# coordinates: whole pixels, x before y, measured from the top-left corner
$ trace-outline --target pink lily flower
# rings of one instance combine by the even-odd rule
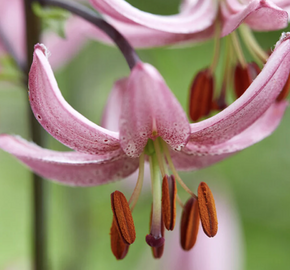
[[[159,170],[165,178],[168,165],[176,179],[186,191],[192,195],[192,199],[197,198],[185,185],[176,170],[191,170],[200,169],[213,164],[269,136],[279,124],[288,103],[285,101],[275,102],[289,75],[290,55],[290,32],[282,36],[261,72],[242,96],[217,115],[195,124],[189,124],[185,113],[159,73],[153,66],[138,61],[132,69],[129,77],[116,82],[106,108],[103,123],[106,127],[110,123],[112,128],[117,125],[110,121],[113,117],[118,120],[118,131],[112,131],[94,124],[72,108],[62,96],[47,58],[48,53],[46,47],[40,44],[35,45],[34,57],[29,76],[29,97],[32,109],[37,120],[54,138],[75,151],[62,152],[45,149],[23,139],[5,134],[0,135],[0,148],[13,155],[35,172],[42,176],[67,185],[88,186],[100,185],[129,176],[139,167],[139,173],[137,183],[129,202],[132,212],[140,193],[144,176],[144,162],[149,159],[151,175],[153,200],[151,231],[146,237],[147,243],[157,250],[164,242],[161,230],[162,226],[161,191]],[[118,200],[126,200],[120,191],[116,191],[112,196],[114,215],[120,214]],[[130,231],[133,238],[124,243],[128,245],[134,242],[134,231]],[[114,254],[118,259],[122,259],[126,247],[119,256]],[[115,227],[114,222],[111,230],[115,238]],[[128,204],[125,213],[131,212]],[[204,182],[203,187],[209,190]],[[115,245],[113,251],[118,252]],[[115,244],[118,239],[114,238]]]
[[[41,148],[20,138],[3,134],[0,138],[0,147],[15,156],[30,167],[34,171],[47,178],[71,185],[87,186],[103,184],[119,178],[123,178],[134,172],[138,166],[138,157],[143,153],[148,139],[162,138],[169,150],[171,158],[176,169],[187,170],[198,169],[208,166],[261,140],[272,133],[278,125],[287,105],[287,101],[275,102],[276,98],[282,89],[289,74],[290,53],[290,41],[288,33],[283,35],[262,71],[243,95],[224,110],[216,115],[199,123],[189,124],[185,113],[157,70],[149,64],[139,63],[134,67],[129,77],[117,82],[114,87],[106,111],[103,123],[110,122],[111,118],[118,119],[119,132],[110,131],[91,122],[72,108],[63,98],[60,91],[47,58],[47,49],[42,45],[35,45],[34,60],[30,71],[29,82],[29,96],[32,109],[38,121],[51,135],[62,143],[75,151],[71,152],[62,152],[47,150]],[[114,115],[115,110],[119,111]]]
[[[66,38],[64,39],[53,33],[45,33],[42,40],[48,45],[52,53],[50,58],[51,64],[54,68],[60,67],[70,60],[72,56],[76,54],[85,43],[90,34],[93,30],[94,27],[89,23],[79,18],[74,16],[67,21],[66,26]],[[17,57],[21,62],[25,61],[26,50],[25,37],[25,24],[24,5],[22,0],[8,0],[10,1],[0,0],[0,12],[1,10],[0,22],[1,30],[10,43],[14,45],[14,50]],[[6,53],[6,51],[0,39],[0,55]]]
[[[115,0],[90,0],[91,4],[100,12],[103,14],[107,21],[122,33],[130,42],[135,47],[151,47],[168,45],[177,43],[192,42],[197,42],[208,39],[213,37],[215,30],[215,24],[216,20],[221,20],[221,37],[233,32],[243,21],[255,30],[264,31],[275,30],[285,28],[288,24],[288,13],[284,9],[288,10],[290,5],[289,1],[272,1],[258,0],[241,2],[237,0],[231,0],[223,1],[218,5],[218,1],[204,0],[184,0],[180,7],[180,11],[177,15],[164,16],[152,14],[137,9],[125,1]],[[103,36],[97,36],[97,38],[105,42],[111,42]],[[217,16],[219,8],[221,11],[221,16]]]

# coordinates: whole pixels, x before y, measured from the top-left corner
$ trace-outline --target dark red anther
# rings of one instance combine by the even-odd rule
[[[277,102],[279,102],[287,98],[287,97],[289,93],[290,87],[290,73],[288,77],[288,78],[282,90],[276,99]]]
[[[112,225],[110,230],[111,246],[112,253],[113,253],[117,260],[121,260],[122,259],[127,255],[129,247],[129,245],[124,242],[122,237],[120,236],[119,231],[116,224],[115,218],[113,218],[113,220]]]
[[[257,76],[260,72],[261,71],[259,67],[255,62],[251,62],[250,64],[249,62],[245,68],[240,65],[242,64],[238,64],[235,69],[234,78],[234,88],[237,99],[238,98],[245,92],[252,82]]]
[[[183,210],[181,219],[180,232],[180,239],[181,247],[185,250],[187,251],[191,249],[194,245],[196,241],[198,233],[199,227],[200,218],[199,213],[198,202],[197,198],[191,197],[187,202]]]
[[[212,74],[209,69],[206,69],[201,71],[196,75],[190,88],[189,111],[189,115],[192,121],[196,121],[202,117],[207,116],[210,112],[213,98],[214,86],[214,78]]]
[[[164,224],[167,230],[173,230],[175,225],[176,213],[176,198],[177,190],[176,183],[175,179],[173,175],[169,176],[165,175],[163,179],[162,188],[162,215],[164,222]]]

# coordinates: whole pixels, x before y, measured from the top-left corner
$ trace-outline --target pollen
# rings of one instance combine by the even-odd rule
[[[175,179],[173,175],[169,176],[165,175],[163,179],[162,186],[162,212],[163,216],[164,224],[167,230],[173,230],[175,225],[176,215],[176,196],[177,192],[176,183]]]
[[[198,201],[199,211],[203,229],[205,233],[208,237],[213,237],[216,235],[218,228],[218,223],[216,209],[214,200],[213,195],[207,184],[203,182],[201,182],[198,188]]]
[[[180,240],[181,246],[185,251],[189,251],[194,245],[196,242],[197,237],[199,228],[200,217],[199,216],[198,203],[197,198],[193,197],[191,197],[187,202],[183,209],[180,226]]]
[[[122,237],[120,236],[118,228],[116,224],[115,218],[113,218],[113,220],[112,225],[110,230],[111,246],[112,253],[113,253],[117,260],[121,260],[122,259],[127,255],[129,247],[129,245],[124,242]]]
[[[119,234],[122,238],[124,242],[125,243],[129,245],[133,243],[135,241],[136,235],[133,219],[129,205],[125,196],[120,191],[116,191],[111,194],[111,206],[114,216],[114,218],[116,222],[116,226],[119,232]]]

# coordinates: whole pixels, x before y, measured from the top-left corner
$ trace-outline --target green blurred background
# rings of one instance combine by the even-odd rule
[[[290,145],[288,141],[290,130],[288,123],[290,119],[290,111],[288,110],[281,124],[272,136],[232,157],[209,168],[196,172],[181,174],[186,183],[195,191],[200,180],[206,180],[209,185],[225,187],[232,193],[242,225],[245,249],[245,270],[285,269],[289,268],[290,240],[290,217],[289,213],[290,199],[289,193],[290,187]],[[137,229],[137,239],[124,261],[118,263],[110,252],[109,232],[112,216],[110,205],[110,193],[120,188],[128,197],[134,188],[117,183],[91,188],[73,188],[63,186],[46,181],[47,194],[48,236],[48,249],[50,268],[54,270],[95,269],[144,269],[139,264],[141,257],[147,256],[151,261],[150,250],[143,239],[148,230],[148,224],[151,201],[150,193],[146,192],[142,193],[134,214],[135,225]],[[73,107],[95,123],[100,123],[102,110],[114,81],[129,74],[129,70],[120,52],[114,48],[90,41],[74,59],[67,66],[56,72],[56,76],[64,97]],[[30,238],[32,205],[30,172],[12,157],[1,150],[0,155],[0,269],[10,269],[8,265],[16,265],[15,269],[29,269],[31,250]],[[163,48],[138,51],[141,59],[154,65],[160,72],[184,108],[187,109],[188,88],[196,72],[210,64],[213,48],[213,42],[207,42],[197,46],[177,49]],[[0,83],[0,131],[20,135],[28,139],[29,135],[27,116],[29,110],[27,92],[19,87]],[[165,1],[159,0],[141,1],[135,0],[130,2],[144,10],[160,14],[171,14],[177,12],[178,0]],[[280,31],[271,33],[257,33],[256,37],[265,49],[272,47],[280,36]],[[57,150],[66,150],[66,148],[46,134],[46,147]],[[181,192],[183,202],[187,199],[186,194]]]

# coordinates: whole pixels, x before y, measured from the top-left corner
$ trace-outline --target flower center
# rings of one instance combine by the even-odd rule
[[[133,243],[135,233],[135,229],[132,223],[131,214],[136,204],[142,188],[144,173],[145,154],[147,156],[150,166],[152,198],[152,203],[150,221],[150,232],[145,238],[148,245],[151,247],[154,258],[161,258],[165,245],[164,232],[164,228],[171,231],[174,229],[176,217],[176,200],[183,209],[181,228],[181,245],[184,250],[188,250],[193,247],[196,240],[199,224],[199,220],[201,220],[205,234],[212,238],[217,232],[217,218],[213,196],[208,187],[205,183],[201,183],[198,189],[198,197],[187,187],[178,174],[171,159],[169,148],[167,144],[159,137],[154,140],[149,139],[145,148],[139,159],[139,173],[137,182],[134,190],[128,202],[120,191],[116,191],[111,195],[112,207],[114,217],[111,229],[111,243],[112,251],[117,259],[123,259],[127,254],[129,245]],[[190,195],[190,199],[185,206],[177,194],[176,180]],[[168,173],[170,169],[172,174]]]

